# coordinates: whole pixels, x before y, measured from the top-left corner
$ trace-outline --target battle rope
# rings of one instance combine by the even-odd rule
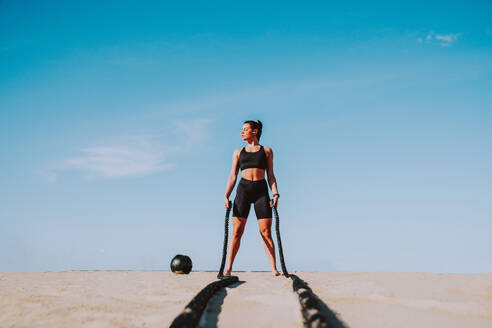
[[[276,219],[275,226],[277,238],[277,242],[279,250],[280,259],[283,273],[285,277],[289,277],[289,274],[286,267],[284,259],[283,250],[281,240],[279,225],[279,221],[280,221],[278,213],[276,206],[272,206],[275,218]]]
[[[228,233],[229,219],[230,211],[232,207],[232,203],[229,199],[228,202],[228,207],[226,211],[224,229],[224,240],[222,258],[221,264],[219,272],[217,276],[217,278],[221,279],[224,278],[223,273],[226,259],[228,240]]]
[[[209,284],[204,288],[189,302],[181,313],[174,320],[171,324],[169,328],[194,328],[198,326],[201,316],[210,298],[221,288],[237,282],[238,282],[238,276],[232,276],[230,277],[225,277],[222,279],[213,282]]]
[[[349,328],[338,316],[337,313],[330,309],[312,290],[305,281],[300,278],[295,274],[291,274],[290,277],[293,282],[293,290],[298,296],[299,301],[303,318],[303,324],[305,328]]]
[[[224,242],[221,266],[217,278],[220,279],[209,284],[198,293],[188,304],[181,313],[175,318],[170,327],[171,328],[194,328],[198,326],[200,318],[210,298],[221,288],[240,281],[237,276],[224,276],[223,274],[227,251],[229,217],[232,206],[231,200],[229,201],[229,205],[226,211],[224,231]]]

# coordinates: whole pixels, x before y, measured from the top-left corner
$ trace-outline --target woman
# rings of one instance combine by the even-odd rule
[[[234,187],[237,178],[238,170],[241,169],[241,179],[237,188],[233,206],[233,229],[231,247],[231,251],[229,255],[229,263],[223,275],[231,275],[232,265],[235,257],[239,249],[241,239],[252,202],[254,206],[259,228],[263,240],[266,253],[271,265],[272,272],[276,277],[280,274],[277,270],[275,260],[275,250],[273,241],[271,236],[272,214],[272,205],[269,198],[267,182],[265,180],[265,170],[267,170],[268,183],[273,193],[273,206],[277,206],[279,196],[276,181],[273,170],[273,153],[271,148],[260,145],[259,142],[262,131],[262,123],[258,120],[254,121],[245,121],[242,127],[241,134],[242,140],[249,144],[245,147],[237,149],[233,152],[232,169],[228,180],[224,199],[226,208],[229,208],[229,197]]]

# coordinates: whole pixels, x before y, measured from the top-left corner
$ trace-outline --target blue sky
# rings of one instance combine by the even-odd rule
[[[273,147],[275,171],[280,194],[279,209],[287,266],[292,270],[411,271],[468,273],[492,271],[492,27],[492,5],[489,1],[455,2],[357,2],[333,4],[326,2],[250,2],[241,4],[226,2],[130,2],[0,1],[0,271],[30,271],[94,269],[167,270],[174,254],[190,254],[196,270],[215,270],[220,264],[224,210],[223,198],[233,150],[244,145],[239,135],[243,120],[260,119],[265,124],[261,144]],[[234,268],[240,270],[269,270],[252,209]]]

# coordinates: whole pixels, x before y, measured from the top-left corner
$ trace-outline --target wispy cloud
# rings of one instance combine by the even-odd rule
[[[97,144],[80,149],[78,155],[57,161],[46,171],[41,174],[50,182],[55,182],[60,172],[64,170],[72,170],[83,172],[87,178],[118,178],[134,176],[141,176],[164,171],[177,167],[176,161],[180,155],[188,154],[195,148],[207,140],[208,136],[207,126],[213,121],[209,119],[198,119],[196,120],[183,120],[171,122],[170,133],[166,133],[147,135],[119,136],[108,141],[102,141]]]
[[[458,38],[464,33],[446,34],[438,34],[431,31],[425,36],[425,40],[423,37],[418,37],[417,40],[418,43],[426,43],[437,44],[441,46],[442,47],[447,47],[449,46],[458,40]]]
[[[174,121],[174,125],[176,129],[180,132],[181,144],[180,150],[188,152],[192,150],[195,146],[200,144],[207,140],[209,135],[208,126],[212,121],[211,119],[201,119],[199,120],[193,120],[189,121],[181,120]]]
[[[166,163],[166,156],[159,148],[153,145],[147,140],[139,138],[135,140],[128,139],[134,145],[128,144],[90,147],[81,150],[82,154],[73,158],[69,158],[64,160],[65,167],[80,170],[85,172],[90,176],[98,176],[110,178],[130,176],[147,174],[162,171],[173,167],[173,163]]]
[[[442,46],[448,46],[453,43],[458,39],[458,37],[462,35],[462,33],[457,33],[455,34],[441,35],[437,34],[435,37],[437,41],[438,39],[441,43],[439,44]]]

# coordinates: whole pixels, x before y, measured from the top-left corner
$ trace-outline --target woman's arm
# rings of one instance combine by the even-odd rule
[[[273,165],[273,151],[270,147],[265,147],[265,152],[267,156],[267,177],[270,188],[272,192],[272,194],[277,194],[278,192],[276,179],[274,174]],[[279,197],[275,197],[273,198],[277,198]]]
[[[239,153],[239,149],[236,149],[233,154],[232,161],[232,166],[230,174],[228,178],[227,183],[225,194],[226,205],[228,200],[228,199],[235,185],[237,179],[238,169]]]

